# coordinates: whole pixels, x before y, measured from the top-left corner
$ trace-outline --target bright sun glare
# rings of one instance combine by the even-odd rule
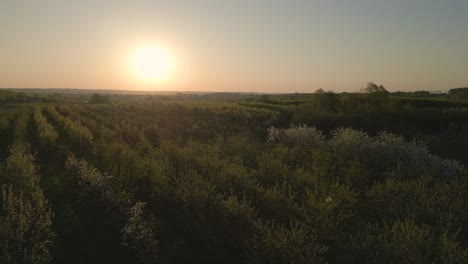
[[[134,73],[138,78],[144,81],[149,81],[149,82],[166,80],[169,76],[173,69],[174,65],[174,61],[170,53],[166,50],[160,47],[156,46],[145,46],[137,48],[133,51],[130,57],[131,66]]]

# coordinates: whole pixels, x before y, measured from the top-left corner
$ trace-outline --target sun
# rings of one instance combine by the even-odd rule
[[[174,62],[173,58],[168,50],[158,46],[142,46],[137,48],[132,52],[130,56],[130,60],[131,68],[134,74],[142,81],[151,82],[167,80],[169,76],[173,70],[174,66]]]

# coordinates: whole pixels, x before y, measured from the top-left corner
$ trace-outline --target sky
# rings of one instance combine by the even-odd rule
[[[384,85],[389,91],[442,90],[468,86],[468,0],[231,0],[188,0],[184,1],[132,0],[100,0],[0,0],[0,88],[70,88],[148,90],[256,92],[312,92],[320,88],[337,91],[357,91],[369,81]],[[171,74],[164,81],[148,82],[139,79],[131,69],[130,59],[133,50],[146,45],[162,47],[170,54],[174,64]]]

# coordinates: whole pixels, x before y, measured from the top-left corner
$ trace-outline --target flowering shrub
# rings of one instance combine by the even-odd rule
[[[322,144],[324,139],[323,133],[314,127],[309,127],[306,125],[302,125],[298,126],[292,126],[287,129],[280,129],[272,127],[268,128],[268,142],[275,143],[283,143],[288,145],[311,146],[317,146]]]

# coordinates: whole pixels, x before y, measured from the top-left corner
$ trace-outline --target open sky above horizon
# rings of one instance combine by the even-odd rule
[[[240,0],[160,1],[154,0],[112,1],[30,0],[0,0],[0,88],[79,88],[102,89],[267,92],[312,92],[319,88],[338,91],[356,91],[370,81],[382,84],[390,90],[446,90],[451,88],[468,86],[468,1],[464,0],[294,0]],[[164,48],[170,52],[175,65],[169,78],[163,82],[144,82],[135,77],[129,69],[129,55],[136,47],[153,44]]]

